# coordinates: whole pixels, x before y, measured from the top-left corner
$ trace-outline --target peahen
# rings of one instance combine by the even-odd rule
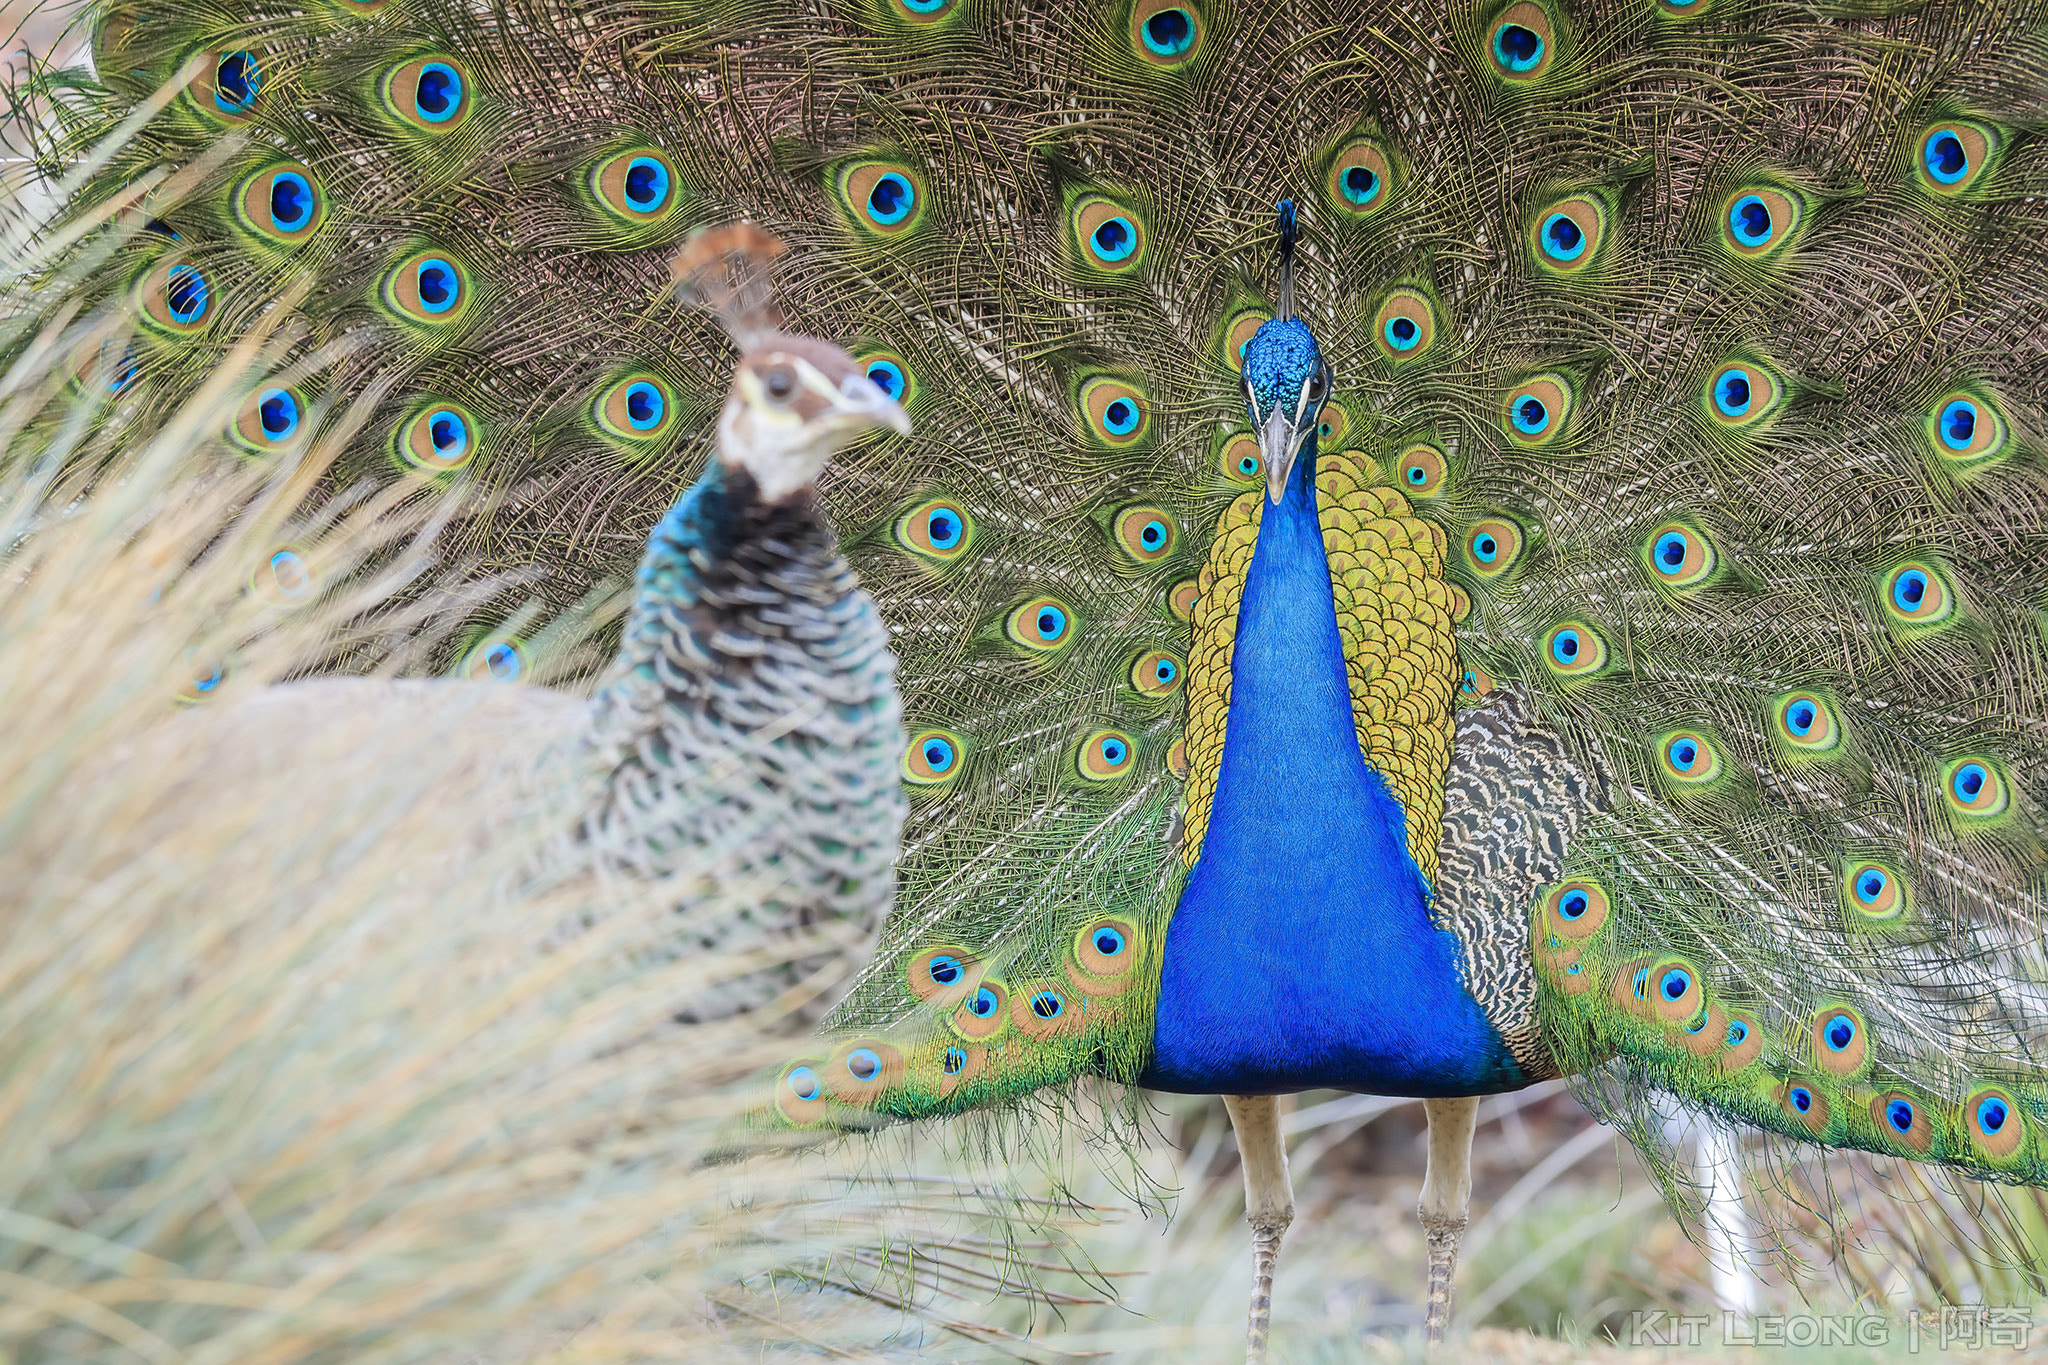
[[[910,803],[895,907],[877,953],[816,1044],[778,1073],[765,1121],[820,1130],[1001,1104],[1081,1076],[1232,1097],[1256,1248],[1250,1350],[1263,1353],[1273,1263],[1292,1209],[1273,1096],[1316,1086],[1427,1097],[1430,1335],[1445,1329],[1476,1097],[1561,1073],[1640,1141],[1662,1129],[1659,1103],[1795,1140],[1932,1161],[1987,1179],[2048,1183],[2041,807],[2048,556],[2041,436],[2048,394],[2048,10],[2039,1],[1523,0],[1442,8],[1380,0],[1157,0],[1032,5],[983,0],[676,1],[609,7],[420,0],[216,1],[200,11],[120,0],[97,11],[95,80],[46,77],[53,171],[165,79],[187,80],[140,146],[90,178],[79,208],[147,228],[97,279],[131,296],[148,336],[101,375],[146,423],[287,285],[302,288],[305,340],[356,343],[332,395],[389,394],[365,464],[504,490],[477,547],[575,583],[620,562],[635,518],[689,476],[709,420],[703,334],[664,300],[663,251],[693,224],[750,215],[790,242],[790,306],[916,416],[919,433],[852,453],[823,489],[848,554],[893,630],[911,736],[900,767]],[[254,394],[240,430],[254,453],[298,440],[316,394]]]

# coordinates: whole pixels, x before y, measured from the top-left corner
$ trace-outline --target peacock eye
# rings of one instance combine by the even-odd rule
[[[786,401],[795,391],[797,383],[795,374],[786,366],[776,366],[768,370],[763,377],[763,385],[769,396],[779,402]]]

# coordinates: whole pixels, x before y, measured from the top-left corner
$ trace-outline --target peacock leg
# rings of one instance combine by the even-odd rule
[[[1281,1241],[1295,1211],[1279,1119],[1278,1096],[1223,1096],[1239,1146],[1246,1190],[1247,1221],[1253,1233],[1254,1281],[1248,1316],[1246,1365],[1264,1363],[1270,1320],[1274,1269]]]
[[[1424,1183],[1417,1209],[1425,1232],[1429,1263],[1425,1332],[1429,1344],[1441,1344],[1447,1326],[1458,1242],[1468,1222],[1471,1188],[1470,1160],[1478,1097],[1427,1098],[1423,1103],[1428,1124],[1428,1156]]]

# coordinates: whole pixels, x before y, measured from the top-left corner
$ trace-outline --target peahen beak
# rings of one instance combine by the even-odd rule
[[[1277,404],[1258,426],[1256,434],[1267,476],[1269,504],[1277,505],[1281,501],[1293,467],[1312,425],[1297,430],[1292,414],[1284,407]]]
[[[827,418],[850,436],[877,427],[886,427],[902,435],[911,434],[911,422],[907,412],[863,373],[857,372],[845,376],[834,398]]]

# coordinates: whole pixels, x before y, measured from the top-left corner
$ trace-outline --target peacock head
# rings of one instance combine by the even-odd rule
[[[907,435],[911,421],[900,405],[869,378],[865,369],[841,348],[815,338],[777,333],[758,338],[741,358],[719,422],[718,459],[729,470],[748,473],[765,501],[778,502],[813,484],[832,455],[866,433],[884,427]]]
[[[785,332],[769,286],[768,266],[788,251],[784,242],[745,221],[697,231],[671,264],[680,297],[712,312],[742,352],[718,426],[718,459],[727,470],[749,474],[764,501],[779,502],[812,485],[833,453],[880,426],[908,435],[910,419],[894,398],[876,385],[846,351],[828,342]]]
[[[1280,233],[1279,276],[1275,317],[1261,326],[1244,348],[1243,380],[1248,411],[1266,469],[1269,501],[1279,503],[1301,450],[1314,434],[1332,383],[1332,373],[1309,326],[1293,315],[1295,218],[1292,200],[1281,200],[1278,206]]]

